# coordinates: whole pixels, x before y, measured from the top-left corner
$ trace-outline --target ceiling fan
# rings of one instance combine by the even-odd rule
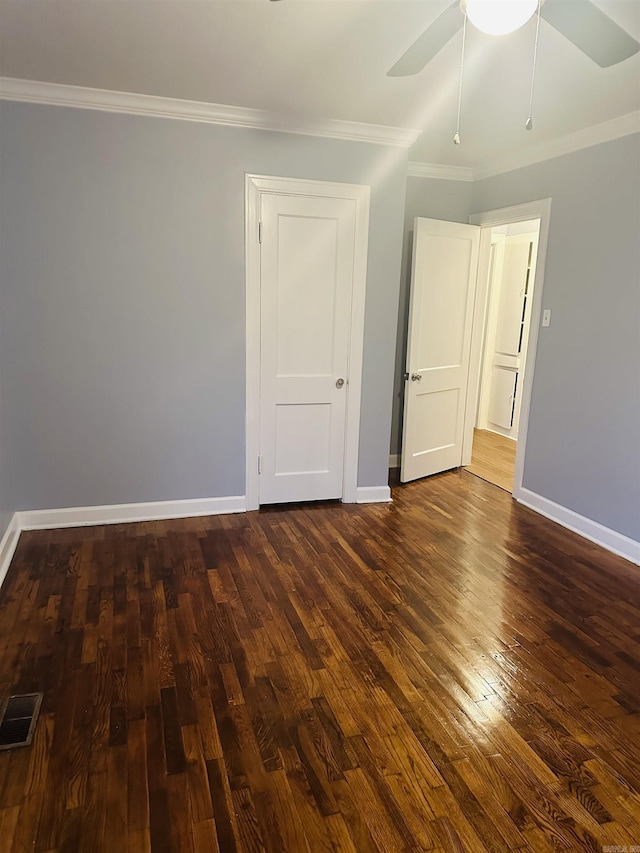
[[[601,67],[608,67],[617,64],[640,51],[640,43],[589,0],[541,0],[540,15],[550,24]],[[386,74],[390,76],[410,76],[420,72],[463,26],[466,13],[472,21],[467,0],[456,0],[415,41]],[[514,4],[515,0],[487,0],[484,5],[496,8]],[[525,17],[513,30],[524,24],[529,19]],[[531,15],[538,5],[534,2]]]

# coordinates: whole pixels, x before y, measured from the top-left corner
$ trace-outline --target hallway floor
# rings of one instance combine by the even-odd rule
[[[481,430],[475,429],[472,453],[472,464],[466,467],[467,471],[511,493],[513,488],[513,484],[517,443],[513,440],[488,430]]]

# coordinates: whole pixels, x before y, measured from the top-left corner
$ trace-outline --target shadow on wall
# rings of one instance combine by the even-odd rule
[[[405,232],[405,237],[403,246],[397,334],[396,369],[395,368],[394,384],[393,412],[390,455],[401,454],[402,437],[404,420],[404,394],[405,386],[404,375],[406,368],[407,338],[408,327],[412,253],[414,232],[412,223],[411,229]]]

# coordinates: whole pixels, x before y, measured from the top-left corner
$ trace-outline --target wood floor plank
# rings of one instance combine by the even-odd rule
[[[513,489],[516,449],[516,441],[489,430],[474,429],[471,464],[465,470],[509,492]]]
[[[599,851],[606,846],[640,845],[640,594],[637,568],[513,502],[510,495],[463,470],[393,489],[393,504],[354,506],[333,503],[280,507],[239,515],[23,533],[0,595],[0,699],[18,691],[43,690],[46,698],[31,747],[0,753],[0,849],[10,851],[211,851],[215,853],[458,851]]]

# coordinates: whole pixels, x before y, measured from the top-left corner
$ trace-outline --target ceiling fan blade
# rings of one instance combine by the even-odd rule
[[[408,76],[416,74],[422,70],[428,63],[446,44],[461,27],[464,19],[460,9],[458,0],[446,9],[417,39],[387,73],[387,76]]]
[[[546,0],[541,7],[541,16],[601,67],[607,67],[617,64],[640,51],[640,43],[636,40],[589,0]]]

